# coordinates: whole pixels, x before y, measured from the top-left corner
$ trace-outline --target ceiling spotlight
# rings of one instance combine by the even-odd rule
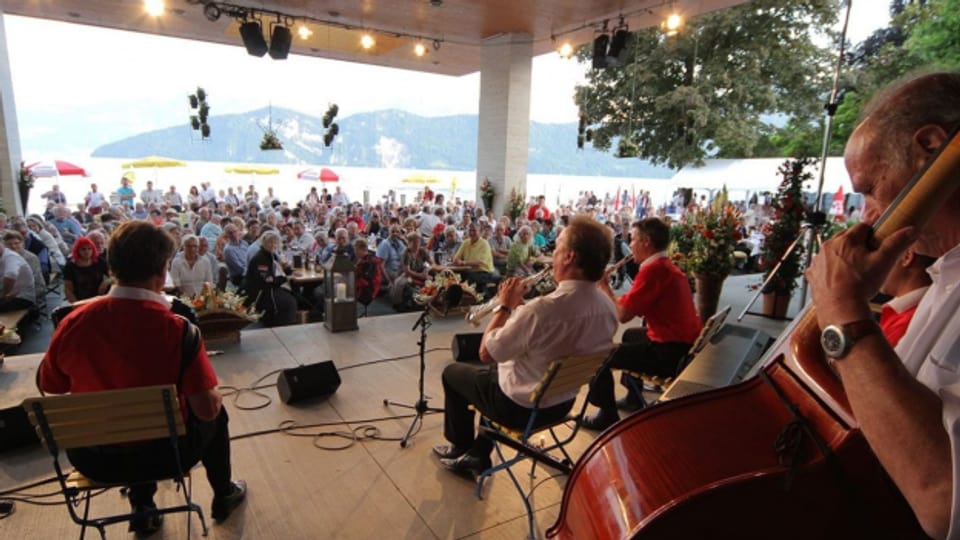
[[[309,29],[306,25],[302,25],[297,29],[298,34],[301,39],[306,40],[313,34],[313,31]]]
[[[414,47],[414,52],[417,57],[422,57],[427,53],[427,48],[422,42],[417,42]]]
[[[150,16],[157,17],[163,14],[165,10],[164,1],[162,0],[144,0],[144,6],[145,10]]]
[[[361,38],[360,42],[363,49],[368,50],[374,47],[376,43],[373,37],[369,34],[364,34]]]
[[[208,3],[204,6],[203,11],[204,15],[208,21],[213,22],[217,21],[221,15],[221,10],[216,4],[212,3]]]
[[[573,54],[574,50],[572,45],[568,42],[564,42],[558,50],[559,54],[562,58],[569,59]]]
[[[673,35],[677,33],[683,24],[683,18],[677,13],[675,12],[668,16],[666,20],[663,24],[663,27],[667,35]]]
[[[441,45],[441,41],[437,39],[435,39],[432,44],[433,49],[436,51],[437,51],[440,49]]]

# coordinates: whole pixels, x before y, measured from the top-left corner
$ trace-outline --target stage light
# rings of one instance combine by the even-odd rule
[[[593,42],[593,58],[592,65],[593,69],[603,69],[607,67],[607,53],[610,36],[604,33],[596,37]]]
[[[256,21],[243,22],[240,26],[240,34],[244,45],[249,55],[262,57],[268,52],[268,46],[263,36],[261,24]]]
[[[217,21],[221,15],[221,11],[217,4],[209,3],[204,6],[203,11],[205,17],[208,21],[213,22]]]
[[[360,42],[363,49],[368,50],[374,47],[376,43],[373,37],[369,34],[364,34],[361,38]]]
[[[606,66],[608,67],[625,65],[628,54],[627,45],[631,34],[625,29],[621,28],[616,31],[611,39],[606,57]]]
[[[157,17],[164,14],[165,10],[164,1],[162,0],[144,0],[144,7],[147,14],[154,17]]]
[[[559,54],[562,58],[568,59],[572,57],[574,50],[572,46],[569,42],[564,42],[558,50]]]
[[[298,34],[301,39],[306,40],[314,33],[306,26],[302,24],[298,29]]]
[[[292,34],[288,27],[277,24],[273,28],[269,50],[269,56],[275,60],[282,60],[287,58],[292,42]]]
[[[414,52],[417,57],[422,57],[426,54],[427,50],[426,46],[421,42],[417,42],[414,47]]]
[[[677,13],[673,13],[668,16],[664,23],[662,25],[666,34],[670,36],[675,35],[683,24],[683,18]]]
[[[437,39],[435,39],[432,44],[432,46],[435,51],[439,51],[439,50],[441,47],[441,41]]]

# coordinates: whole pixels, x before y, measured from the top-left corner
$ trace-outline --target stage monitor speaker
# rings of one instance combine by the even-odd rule
[[[724,387],[741,381],[768,348],[773,339],[770,335],[761,330],[735,324],[725,324],[720,328],[667,389],[658,401],[664,401],[702,392],[711,389]]]
[[[40,442],[34,429],[31,425],[26,412],[20,405],[17,406],[0,409],[0,452],[11,450],[28,446],[36,445]]]
[[[289,404],[307,399],[335,393],[341,383],[341,379],[332,360],[316,363],[317,364],[304,365],[294,368],[283,370],[280,374],[277,381],[278,392],[282,401]]]
[[[451,346],[454,360],[458,362],[481,362],[479,352],[483,333],[468,333],[466,334],[455,334],[453,338]]]

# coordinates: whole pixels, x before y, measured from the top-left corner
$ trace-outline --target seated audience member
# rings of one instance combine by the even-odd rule
[[[506,271],[508,276],[526,277],[534,273],[534,261],[540,252],[532,243],[532,230],[529,226],[525,225],[518,230],[517,236],[510,248],[506,262]]]
[[[475,430],[475,408],[500,425],[518,429],[524,428],[530,416],[530,394],[538,384],[551,361],[566,356],[596,353],[609,349],[618,326],[614,305],[597,287],[597,281],[604,277],[604,268],[611,256],[612,240],[608,230],[592,220],[582,217],[574,219],[558,240],[554,260],[554,274],[559,287],[553,292],[524,304],[525,291],[521,278],[508,278],[497,293],[501,308],[494,312],[481,340],[480,357],[484,365],[469,363],[453,363],[446,366],[442,374],[445,402],[444,436],[450,444],[433,447],[442,465],[453,472],[474,477],[490,467],[493,442]],[[563,419],[572,408],[577,390],[542,404],[536,422],[545,424]]]
[[[347,229],[341,227],[335,231],[333,243],[329,243],[324,249],[321,255],[321,262],[324,264],[328,263],[335,253],[339,250],[344,252],[353,263],[356,259],[353,246],[350,242],[349,234]]]
[[[21,256],[30,268],[33,279],[35,297],[34,298],[34,303],[39,306],[44,305],[46,290],[46,285],[39,260],[36,255],[23,248],[23,238],[18,231],[9,231],[3,235],[3,239],[5,247]]]
[[[279,326],[293,324],[296,319],[297,303],[293,294],[281,286],[287,281],[286,272],[277,258],[277,253],[280,247],[280,235],[271,229],[261,235],[259,249],[249,262],[245,275],[246,306],[254,305],[257,311],[263,313],[262,322],[265,327]]]
[[[208,258],[199,255],[199,238],[192,234],[188,234],[181,240],[182,255],[174,258],[170,268],[171,280],[179,293],[188,296],[193,296],[199,293],[203,288],[204,283],[213,283],[213,274]]]
[[[447,225],[444,229],[443,241],[439,248],[434,250],[434,259],[440,264],[448,265],[452,263],[455,256],[462,244],[458,237],[458,232],[453,225]]]
[[[246,496],[245,482],[231,480],[230,445],[227,414],[217,390],[217,378],[210,363],[201,337],[197,334],[194,352],[183,351],[190,341],[184,338],[187,321],[171,312],[170,305],[162,292],[167,265],[174,249],[173,241],[162,230],[147,222],[132,221],[121,225],[110,240],[109,265],[119,284],[107,296],[78,306],[61,321],[53,336],[38,373],[39,388],[48,393],[77,393],[176,383],[187,432],[179,441],[180,459],[185,471],[202,461],[213,493],[212,518],[223,522]],[[88,447],[68,450],[67,455],[73,465],[86,476],[101,482],[135,481],[147,475],[156,476],[176,474],[176,463],[170,457],[170,440],[159,440],[134,446]],[[134,512],[157,508],[152,498],[157,488],[155,483],[137,483],[128,487],[128,499]],[[130,522],[131,530],[141,536],[156,532],[162,525],[161,515],[150,518],[137,518]],[[185,358],[189,358],[188,365],[181,365]]]
[[[429,267],[433,262],[429,251],[422,247],[422,238],[418,231],[407,233],[407,248],[403,254],[401,262],[401,275],[391,284],[390,293],[390,300],[395,309],[401,310],[414,307],[412,301],[413,293],[424,285],[429,276]]]
[[[932,281],[927,269],[936,259],[932,257],[916,253],[913,249],[907,249],[891,270],[879,291],[894,298],[884,304],[879,323],[884,335],[892,346],[896,346],[905,333],[921,299],[929,287]]]
[[[376,253],[382,262],[387,284],[392,283],[400,274],[402,269],[401,264],[402,256],[406,248],[403,238],[403,233],[402,228],[398,225],[391,225],[389,229],[389,238],[381,242],[377,248]]]
[[[489,284],[494,284],[498,279],[494,268],[490,244],[479,236],[479,229],[477,223],[472,223],[467,230],[468,237],[461,245],[454,257],[454,264],[460,266],[467,266],[471,269],[460,272],[464,279],[476,284],[479,293]]]
[[[234,286],[239,287],[242,283],[243,277],[246,270],[246,253],[248,246],[241,237],[241,229],[231,223],[224,228],[224,234],[227,240],[223,253],[224,257],[224,261],[228,271],[228,276],[230,281]]]
[[[610,286],[609,272],[600,283],[600,288],[616,305],[619,322],[625,323],[636,317],[644,317],[646,322],[645,331],[641,332],[629,343],[626,338],[611,361],[612,367],[667,377],[675,376],[679,363],[689,350],[701,331],[702,325],[696,311],[686,274],[673,264],[666,252],[670,240],[669,226],[657,218],[648,218],[633,224],[630,246],[634,259],[641,262],[639,271],[635,277],[630,291],[617,300]],[[612,372],[608,369],[598,373],[589,397],[591,403],[601,409],[594,416],[584,418],[583,425],[587,429],[602,430],[619,421],[617,406],[630,410],[638,408],[643,403],[628,384],[628,397],[620,403],[615,402]],[[642,387],[642,383],[637,382],[637,388]]]
[[[507,260],[513,241],[505,234],[505,230],[502,224],[496,223],[493,229],[493,233],[487,242],[490,244],[495,268],[503,275],[509,275],[507,272]]]
[[[45,282],[48,278],[51,272],[51,259],[50,252],[47,246],[39,236],[33,233],[27,225],[26,220],[21,217],[15,217],[9,222],[12,229],[21,235],[23,249],[30,252],[36,256],[40,264],[41,272]]]
[[[71,303],[107,293],[110,283],[106,262],[99,256],[99,252],[91,239],[86,237],[76,239],[71,252],[71,256],[63,270],[64,284],[64,294],[67,301]]]
[[[45,228],[45,224],[40,216],[31,216],[26,220],[27,226],[47,247],[51,263],[51,271],[61,271],[66,262],[66,256],[69,252],[65,243]],[[54,232],[58,232],[55,228],[51,228]]]
[[[34,274],[29,265],[21,256],[13,250],[7,248],[0,244],[0,276],[2,276],[2,296],[0,296],[0,312],[8,312],[33,307],[36,301],[36,291]]]
[[[359,238],[353,242],[356,258],[356,289],[357,301],[366,307],[379,295],[384,274],[382,262],[378,257],[369,251],[366,240]]]

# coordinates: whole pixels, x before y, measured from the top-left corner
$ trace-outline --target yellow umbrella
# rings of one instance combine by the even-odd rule
[[[406,183],[421,184],[431,184],[440,183],[440,179],[435,177],[421,174],[417,174],[403,179],[402,182]]]
[[[235,165],[237,166],[226,167],[224,172],[238,174],[251,174],[264,175],[279,174],[279,168],[259,165]]]
[[[149,156],[122,164],[122,168],[126,169],[133,168],[150,168],[173,167],[184,167],[188,164],[184,162],[176,159],[159,156]]]

